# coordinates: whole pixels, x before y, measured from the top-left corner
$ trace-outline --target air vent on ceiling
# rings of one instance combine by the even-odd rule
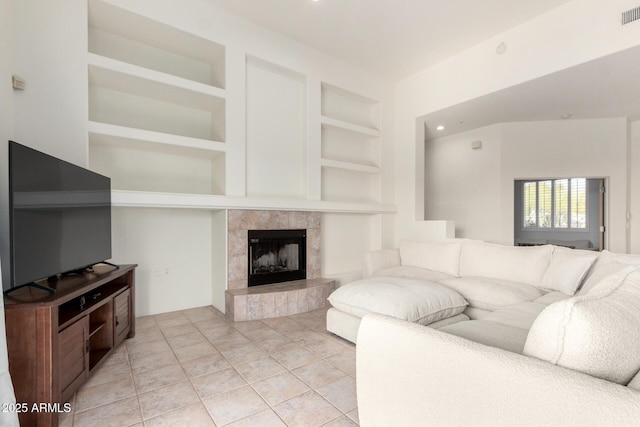
[[[622,19],[621,21],[622,25],[625,25],[640,19],[640,6],[637,7],[623,12],[622,13]]]

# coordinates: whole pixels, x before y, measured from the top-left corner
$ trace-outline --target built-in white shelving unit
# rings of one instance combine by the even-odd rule
[[[321,170],[321,200],[332,201],[356,201],[362,203],[379,203],[381,198],[380,167],[381,163],[380,150],[380,109],[379,102],[322,82],[321,89]]]
[[[225,155],[227,148],[225,141],[226,96],[225,89],[225,47],[219,44],[119,8],[99,0],[89,0],[89,51],[87,59],[89,78],[89,163],[91,168],[112,178],[112,187],[117,190],[216,195],[225,195]]]

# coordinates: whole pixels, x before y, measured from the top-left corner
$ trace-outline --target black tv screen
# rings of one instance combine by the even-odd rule
[[[109,178],[20,144],[9,141],[9,187],[11,266],[11,287],[16,287],[60,274],[82,269],[111,258],[111,206]]]

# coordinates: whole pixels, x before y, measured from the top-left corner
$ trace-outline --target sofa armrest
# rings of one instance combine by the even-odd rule
[[[426,327],[379,315],[363,317],[357,339],[357,396],[360,422],[362,426],[484,425],[488,426],[597,425],[630,425],[640,420],[640,392],[623,386],[550,364],[540,360],[484,345]]]
[[[369,277],[377,271],[401,265],[400,253],[398,249],[384,249],[381,250],[370,252],[365,255],[365,258],[363,272],[363,278]]]

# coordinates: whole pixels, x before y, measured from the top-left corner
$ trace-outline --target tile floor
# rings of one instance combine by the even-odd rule
[[[72,412],[61,416],[60,426],[68,427],[91,426],[184,426],[260,426],[358,426],[355,379],[355,345],[327,332],[325,326],[325,309],[280,318],[235,323],[225,319],[224,315],[211,306],[188,310],[136,318],[136,338],[125,341],[77,392],[72,401]]]

